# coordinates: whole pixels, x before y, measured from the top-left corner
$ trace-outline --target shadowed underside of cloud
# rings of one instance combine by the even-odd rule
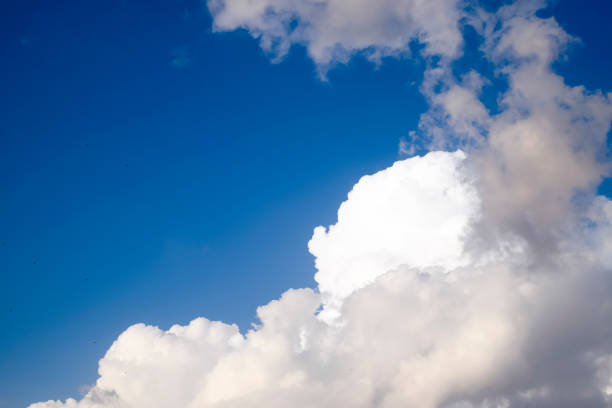
[[[303,44],[322,72],[360,52],[374,59],[384,55],[405,55],[411,41],[421,42],[428,65],[421,89],[431,107],[421,118],[420,137],[430,148],[447,149],[397,162],[392,167],[359,180],[340,207],[336,225],[316,228],[308,247],[316,260],[318,289],[292,289],[256,311],[261,324],[242,335],[236,326],[199,318],[166,331],[139,323],[122,333],[99,363],[99,378],[94,388],[80,401],[34,403],[30,408],[301,407],[465,408],[544,407],[612,407],[612,202],[593,193],[610,166],[602,157],[612,116],[611,96],[567,85],[550,67],[573,39],[552,19],[540,19],[535,13],[541,4],[521,1],[492,12],[458,1],[387,0],[376,2],[337,0],[209,0],[216,30],[247,29],[265,49],[282,58],[292,44]],[[499,97],[499,113],[491,114],[481,101],[480,91],[488,79],[475,70],[456,77],[449,64],[461,54],[461,24],[471,24],[483,38],[482,52],[509,86]]]

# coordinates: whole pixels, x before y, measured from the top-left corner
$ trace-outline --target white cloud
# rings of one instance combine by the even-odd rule
[[[478,211],[472,187],[461,183],[448,187],[447,181],[468,179],[463,154],[438,152],[397,163],[394,167],[369,178],[378,185],[373,189],[361,180],[344,206],[383,198],[382,209],[402,227],[379,220],[386,229],[368,229],[360,218],[346,217],[341,209],[338,227],[357,234],[373,234],[364,242],[339,240],[327,245],[344,245],[349,257],[372,248],[398,248],[398,255],[413,252],[413,256],[389,264],[385,255],[372,268],[390,268],[365,285],[360,276],[346,275],[346,280],[358,282],[337,306],[342,318],[342,325],[329,324],[315,315],[325,295],[309,289],[289,290],[279,299],[257,309],[260,325],[242,336],[236,327],[200,318],[167,331],[140,324],[130,327],[117,340],[100,362],[100,379],[83,401],[36,403],[30,408],[187,407],[244,408],[253,407],[384,407],[417,406],[425,408],[444,406],[488,407],[524,405],[547,406],[574,401],[576,406],[602,406],[608,387],[606,359],[612,357],[611,306],[612,275],[601,268],[601,249],[610,239],[609,201],[601,198],[584,233],[598,238],[584,244],[578,234],[567,241],[564,251],[553,265],[537,264],[520,255],[492,259],[461,261],[463,228],[435,226],[432,235],[420,228],[413,233],[429,243],[403,249],[405,227],[409,229],[414,215],[403,215],[406,199],[396,199],[396,206],[388,206],[403,179],[420,205],[431,204],[432,209],[416,208],[427,219],[430,214],[452,212],[440,199],[444,197],[469,211]],[[422,253],[440,245],[443,262]],[[452,249],[443,247],[449,239]],[[378,238],[388,244],[380,247]],[[458,214],[463,224],[465,214]]]
[[[429,65],[421,89],[432,107],[421,120],[420,134],[437,146],[462,146],[466,152],[437,152],[396,162],[392,167],[360,180],[340,207],[336,225],[316,228],[308,247],[316,258],[318,289],[290,290],[257,311],[260,324],[242,336],[236,326],[200,319],[166,331],[140,324],[126,329],[100,362],[99,380],[83,399],[32,404],[31,408],[186,408],[312,407],[389,408],[417,406],[421,408],[612,407],[612,257],[612,201],[594,195],[594,187],[610,167],[601,157],[612,116],[610,96],[567,85],[550,67],[571,39],[553,19],[539,19],[534,12],[544,3],[526,1],[507,6],[495,13],[475,12],[470,21],[486,39],[482,50],[509,86],[500,96],[499,113],[491,114],[480,100],[480,92],[487,79],[473,71],[456,79],[446,63]],[[451,59],[457,56],[460,5],[453,1],[391,1],[373,2],[273,0],[221,0],[209,2],[218,30],[248,29],[266,50],[283,55],[292,43],[304,44],[321,69],[364,51],[373,56],[403,54],[414,37],[428,45],[425,52]]]
[[[459,28],[460,0],[381,0],[377,1],[363,0],[208,0],[207,4],[214,18],[214,29],[218,31],[231,31],[240,28],[248,30],[251,35],[259,39],[262,48],[279,58],[283,57],[294,43],[304,45],[309,55],[317,64],[322,73],[335,64],[347,62],[354,53],[360,53],[375,61],[379,61],[381,57],[405,55],[410,53],[410,41],[417,41],[425,45],[424,55],[442,55],[451,59],[460,53],[462,38]]]
[[[421,117],[421,133],[436,147],[463,146],[480,168],[475,171],[480,177],[486,222],[497,231],[481,232],[480,241],[499,242],[490,235],[509,231],[531,242],[539,253],[553,251],[559,240],[588,206],[581,206],[576,194],[591,195],[603,176],[610,172],[610,163],[604,160],[602,153],[606,151],[606,136],[612,120],[612,97],[597,91],[589,91],[580,86],[571,87],[565,84],[563,78],[553,72],[551,64],[559,58],[569,42],[574,41],[553,19],[542,19],[535,16],[535,12],[542,2],[522,2],[504,7],[494,14],[481,13],[477,26],[485,40],[482,49],[486,58],[496,66],[496,76],[507,81],[508,89],[498,96],[499,113],[489,114],[478,96],[486,80],[473,71],[458,79],[452,75],[448,66],[428,68],[422,90],[432,108]]]
[[[397,162],[391,167],[373,175],[363,177],[354,187],[338,211],[338,222],[327,229],[321,226],[316,228],[308,246],[310,251],[315,257],[318,271],[315,276],[320,292],[327,298],[325,314],[331,319],[336,312],[334,305],[353,292],[371,283],[379,276],[402,265],[420,268],[437,267],[446,272],[466,264],[468,260],[464,254],[462,239],[469,233],[468,226],[479,211],[479,201],[476,190],[461,167],[465,158],[465,153],[458,151],[454,153],[434,152],[424,157],[417,157]]]

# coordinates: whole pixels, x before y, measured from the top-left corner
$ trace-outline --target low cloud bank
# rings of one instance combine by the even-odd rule
[[[612,202],[600,197],[592,204],[590,222],[558,245],[563,247],[554,261],[536,262],[525,244],[500,253],[488,249],[479,254],[466,248],[472,224],[481,222],[483,214],[464,153],[433,152],[425,156],[407,159],[360,181],[341,208],[338,223],[327,231],[316,230],[310,248],[339,269],[327,269],[326,261],[319,269],[319,282],[329,282],[318,291],[308,289],[291,290],[256,311],[261,324],[242,336],[236,326],[199,318],[184,326],[175,326],[166,331],[139,323],[129,328],[117,339],[100,363],[100,377],[94,388],[80,401],[34,403],[31,408],[173,407],[198,407],[402,407],[610,406],[612,360],[612,275],[605,254],[611,238]],[[359,217],[351,218],[352,207],[360,214],[377,213],[376,229]],[[422,205],[423,220],[415,220],[414,204]],[[368,266],[363,274],[349,272],[361,262]],[[417,182],[423,173],[432,177],[437,183]],[[334,313],[325,315],[319,308],[332,306]],[[432,231],[422,231],[428,221],[432,222]]]

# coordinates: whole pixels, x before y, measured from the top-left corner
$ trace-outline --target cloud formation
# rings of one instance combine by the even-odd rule
[[[612,201],[595,195],[595,187],[610,168],[603,154],[612,116],[611,96],[568,85],[550,68],[573,39],[552,19],[541,19],[534,14],[543,3],[520,2],[489,12],[454,1],[389,0],[377,2],[266,0],[210,0],[216,30],[247,29],[269,51],[280,57],[294,44],[303,44],[322,71],[359,53],[377,60],[381,55],[403,55],[414,41],[421,42],[428,65],[421,89],[431,106],[421,119],[419,137],[432,148],[447,149],[399,161],[391,167],[359,180],[340,207],[336,225],[316,228],[308,247],[315,257],[317,289],[292,289],[256,311],[260,324],[243,334],[234,326],[201,318],[166,331],[139,323],[125,330],[100,361],[98,383],[83,399],[32,404],[29,408],[197,408],[302,407],[399,408],[612,407]],[[508,88],[500,94],[497,112],[491,113],[479,95],[489,79],[477,71],[454,74],[449,63],[460,55],[462,24],[471,24],[483,39],[481,51]]]
[[[480,203],[476,189],[462,170],[466,156],[462,151],[453,153],[433,152],[426,156],[397,162],[391,167],[376,174],[363,177],[354,187],[338,211],[338,222],[327,229],[321,226],[315,228],[313,236],[308,245],[311,253],[315,256],[317,272],[315,277],[319,290],[325,298],[325,309],[320,316],[333,320],[339,314],[335,308],[346,296],[370,284],[378,277],[400,266],[419,268],[439,268],[447,272],[470,262],[463,250],[463,239],[469,232],[469,225],[476,219],[479,212]]]
[[[417,406],[422,407],[609,406],[612,359],[612,297],[612,279],[607,249],[612,235],[612,203],[600,197],[592,210],[588,245],[576,236],[566,244],[561,257],[553,264],[535,264],[523,253],[459,262],[441,262],[435,258],[405,258],[414,265],[398,263],[369,282],[347,275],[346,280],[356,282],[354,289],[334,305],[341,321],[326,322],[316,310],[325,302],[325,292],[308,289],[291,290],[256,311],[261,324],[242,336],[237,327],[199,318],[184,326],[175,326],[166,331],[141,324],[133,325],[118,338],[100,362],[98,383],[81,401],[34,403],[30,408],[201,407],[384,407]],[[396,189],[404,177],[419,176],[424,166],[430,172],[461,178],[463,154],[438,152],[419,158],[407,159],[391,168],[370,177]],[[423,197],[439,199],[439,185],[406,186],[407,193],[387,215],[399,224],[414,218],[401,205]],[[446,193],[461,203],[474,203],[473,189],[469,183]],[[341,218],[347,229],[363,225],[359,219]],[[339,243],[322,241],[318,244],[333,252]],[[467,205],[458,217],[461,222],[475,209]],[[385,231],[369,231],[386,243]],[[404,237],[395,235],[390,225],[391,237],[396,236],[398,249]],[[464,231],[453,226],[457,232],[456,243]],[[376,267],[387,265],[384,255]],[[357,195],[351,195],[344,205],[348,206]],[[346,246],[348,252],[363,248]]]
[[[427,69],[422,89],[432,108],[421,119],[421,133],[432,147],[443,148],[462,146],[468,150],[479,167],[476,171],[482,184],[479,188],[483,201],[486,223],[498,233],[511,231],[522,239],[526,239],[541,253],[549,253],[588,207],[593,191],[610,169],[610,162],[605,160],[606,139],[612,117],[611,95],[589,91],[581,86],[572,87],[565,84],[563,78],[553,72],[552,66],[573,39],[552,18],[544,19],[536,17],[538,2],[519,2],[501,8],[496,14],[481,13],[474,24],[484,39],[482,48],[485,58],[495,66],[495,76],[506,81],[508,89],[497,96],[499,113],[491,114],[480,100],[480,92],[487,79],[477,72],[471,70],[457,80],[446,64]],[[498,242],[487,235],[491,242]]]
[[[460,12],[458,0],[381,0],[377,1],[357,0],[208,0],[208,6],[214,19],[213,28],[217,31],[231,31],[242,28],[258,39],[262,48],[276,58],[283,58],[294,44],[304,45],[308,53],[323,74],[332,66],[338,63],[346,63],[355,53],[359,53],[374,61],[380,61],[381,57],[409,55],[411,42],[419,42],[424,45],[423,54],[436,55],[452,58],[459,54],[463,39],[459,29]]]

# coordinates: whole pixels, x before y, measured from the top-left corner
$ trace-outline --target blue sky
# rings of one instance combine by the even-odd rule
[[[303,49],[296,47],[280,64],[273,64],[246,32],[213,34],[208,10],[199,1],[110,1],[103,5],[84,2],[15,2],[6,6],[2,17],[0,94],[2,99],[0,182],[4,193],[0,205],[0,280],[0,407],[23,406],[30,402],[78,395],[80,387],[95,382],[98,361],[119,333],[132,323],[144,322],[165,328],[201,316],[249,327],[257,307],[290,287],[313,287],[313,260],[306,247],[314,226],[334,223],[337,207],[360,176],[386,167],[398,159],[398,141],[417,128],[419,116],[427,107],[418,89],[425,64],[418,59],[409,61],[385,60],[379,68],[359,58],[330,72],[328,83],[321,82]],[[612,57],[609,51],[611,6],[605,0],[560,0],[541,15],[554,15],[564,28],[583,40],[570,51],[570,59],[555,66],[570,84],[612,92]],[[477,57],[468,55],[463,63],[473,65]],[[610,197],[612,186],[605,184],[601,191]]]

